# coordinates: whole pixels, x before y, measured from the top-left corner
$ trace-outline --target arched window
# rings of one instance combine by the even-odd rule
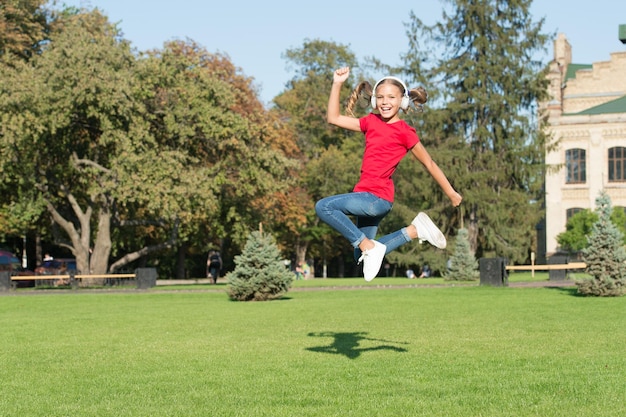
[[[581,183],[586,183],[586,151],[583,149],[570,149],[566,151],[566,184]]]
[[[582,208],[570,208],[566,210],[566,221],[569,221],[571,217],[575,215],[577,213],[583,210]]]
[[[613,147],[608,150],[608,160],[609,182],[622,182],[626,181],[626,147]]]

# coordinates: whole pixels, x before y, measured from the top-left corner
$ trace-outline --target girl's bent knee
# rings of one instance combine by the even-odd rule
[[[320,212],[324,211],[324,207],[325,205],[321,202],[324,200],[320,200],[316,202],[315,206],[315,210],[318,215],[320,214]]]

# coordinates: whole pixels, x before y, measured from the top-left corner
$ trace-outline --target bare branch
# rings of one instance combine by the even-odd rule
[[[111,170],[91,160],[87,159],[82,159],[78,158],[77,154],[74,152],[72,155],[73,162],[76,167],[80,165],[88,166],[96,169],[105,173],[110,174]]]

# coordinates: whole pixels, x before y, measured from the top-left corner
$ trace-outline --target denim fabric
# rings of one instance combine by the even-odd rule
[[[353,192],[349,193],[331,196],[318,201],[315,206],[316,212],[320,219],[342,234],[351,244],[355,249],[355,259],[360,258],[361,252],[358,246],[364,238],[375,239],[379,223],[392,209],[392,203],[367,192]],[[405,228],[377,239],[381,243],[387,245],[386,254],[402,245],[411,241]],[[348,216],[354,216],[356,220],[355,224]]]

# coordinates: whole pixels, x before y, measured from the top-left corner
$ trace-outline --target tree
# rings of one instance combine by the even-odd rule
[[[320,152],[319,158],[310,160],[300,178],[305,185],[310,197],[314,202],[326,196],[350,192],[357,181],[359,173],[358,169],[361,152],[347,152],[332,145]],[[354,250],[345,239],[329,226],[318,219],[315,212],[311,211],[305,235],[313,241],[312,252],[322,259],[325,268],[332,259],[336,260],[337,267],[336,276],[344,277],[352,271],[346,271],[346,263],[354,266]]]
[[[598,218],[597,214],[590,210],[585,209],[573,215],[566,223],[566,231],[557,235],[557,241],[561,248],[571,253],[580,251],[581,250],[588,246],[588,236],[591,232],[595,223],[597,222]]]
[[[292,182],[290,173],[297,165],[286,155],[293,152],[288,132],[263,107],[256,96],[250,79],[231,63],[227,56],[209,53],[206,49],[191,40],[168,42],[162,50],[151,51],[139,62],[137,71],[148,115],[149,129],[161,154],[178,156],[183,164],[174,164],[175,172],[167,172],[165,178],[151,176],[141,180],[149,185],[146,190],[147,203],[161,201],[164,196],[151,192],[163,189],[152,178],[169,185],[164,190],[176,189],[176,183],[189,181],[191,195],[184,195],[169,218],[181,220],[177,247],[182,250],[179,263],[183,263],[185,247],[206,249],[212,246],[220,246],[223,254],[229,252],[232,243],[235,251],[243,247],[251,225],[263,220],[272,228],[289,208],[283,204]]]
[[[288,89],[274,99],[275,108],[285,113],[289,119],[289,124],[293,126],[298,135],[297,144],[307,158],[314,158],[324,149],[331,145],[340,146],[343,139],[350,134],[342,129],[337,129],[329,125],[326,121],[326,111],[328,102],[329,86],[332,81],[332,73],[336,68],[348,65],[352,67],[356,66],[356,59],[353,53],[344,45],[318,40],[305,40],[302,47],[287,50],[284,56],[295,69],[296,75],[288,82]],[[344,93],[346,98],[351,93],[351,88],[346,85]]]
[[[288,291],[294,278],[294,274],[287,268],[272,236],[260,230],[251,233],[247,242],[241,254],[235,257],[235,269],[226,275],[229,286],[228,293],[230,298],[237,301],[264,301],[279,298]]]
[[[296,194],[300,223],[289,228],[288,233],[281,234],[283,240],[290,243],[296,253],[296,263],[304,263],[310,242],[313,254],[326,260],[328,254],[345,253],[348,246],[345,241],[336,239],[336,235],[325,225],[320,223],[314,211],[314,205],[316,201],[336,191],[348,192],[352,189],[358,174],[359,159],[353,157],[354,151],[359,156],[362,148],[353,146],[355,135],[342,129],[333,128],[326,121],[326,112],[329,90],[333,71],[340,66],[358,67],[355,56],[346,46],[320,40],[305,40],[303,47],[287,50],[285,56],[290,64],[294,66],[296,75],[289,81],[287,90],[275,98],[273,111],[281,115],[295,134],[296,142],[299,151],[300,169],[293,175],[297,181]],[[352,89],[346,85],[343,93],[346,100]],[[346,171],[354,174],[346,177]]]
[[[583,258],[587,265],[586,272],[590,274],[593,278],[577,282],[578,293],[585,295],[600,296],[622,296],[626,291],[626,251],[624,247],[624,236],[611,221],[612,207],[610,197],[603,191],[596,200],[596,212],[599,218],[594,224],[589,238],[589,246],[583,250]]]
[[[557,235],[557,241],[562,249],[571,253],[578,252],[585,248],[589,245],[588,237],[593,229],[593,225],[598,221],[598,215],[594,212],[585,208],[573,215],[566,223],[566,231]],[[626,215],[623,210],[617,210],[613,209],[611,215],[610,220],[615,226],[625,237],[623,243],[626,244]]]
[[[110,160],[115,141],[119,136],[141,138],[141,131],[135,117],[137,110],[133,101],[128,99],[132,94],[130,69],[133,59],[127,44],[117,39],[117,31],[98,13],[67,16],[62,30],[51,34],[49,42],[41,54],[33,56],[29,62],[16,62],[13,67],[4,67],[0,79],[3,90],[7,92],[0,100],[2,112],[2,178],[17,189],[16,201],[29,207],[29,211],[45,209],[56,224],[63,229],[68,240],[62,244],[73,251],[80,271],[100,273],[105,272],[110,248],[109,229],[116,193],[116,170]],[[10,214],[20,216],[13,209]]]
[[[0,78],[0,116],[0,177],[18,193],[15,200],[1,201],[3,212],[24,224],[29,220],[18,209],[24,205],[31,217],[46,211],[67,238],[58,243],[71,250],[81,272],[99,274],[117,269],[151,253],[181,246],[211,229],[210,236],[223,237],[226,230],[232,239],[244,241],[250,225],[262,218],[261,206],[289,183],[288,171],[293,165],[273,141],[278,133],[266,128],[269,120],[251,98],[250,91],[238,91],[236,86],[249,84],[249,80],[232,71],[215,70],[221,57],[177,45],[138,60],[115,26],[97,11],[65,16],[59,32],[53,33],[41,54],[24,63],[3,67]],[[112,252],[117,258],[109,265]]]
[[[26,61],[30,59],[34,54],[40,53],[43,41],[47,39],[47,34],[50,29],[49,22],[50,24],[51,11],[44,6],[49,2],[45,0],[4,0],[0,6],[0,57],[5,58],[5,63],[10,65],[15,58]]]
[[[425,183],[422,175],[413,175],[417,201],[429,201],[431,207],[443,213],[443,219],[452,219],[449,223],[439,222],[447,232],[456,225],[467,228],[472,251],[481,257],[496,253],[514,262],[525,260],[534,239],[536,225],[541,217],[543,157],[546,141],[540,125],[534,119],[536,103],[545,97],[547,84],[544,66],[533,58],[537,51],[545,49],[548,36],[540,32],[544,21],[533,22],[529,11],[531,0],[497,1],[446,0],[451,11],[444,10],[441,21],[432,26],[424,25],[413,12],[408,27],[410,50],[406,56],[404,70],[416,82],[425,85],[430,94],[431,108],[419,119],[424,143],[464,198],[460,220],[456,209],[451,208],[440,191],[432,183]]]
[[[459,228],[455,242],[455,249],[450,261],[449,270],[445,276],[445,280],[469,281],[478,279],[479,275],[478,267],[478,263],[471,250],[468,238],[468,231],[464,228]]]

